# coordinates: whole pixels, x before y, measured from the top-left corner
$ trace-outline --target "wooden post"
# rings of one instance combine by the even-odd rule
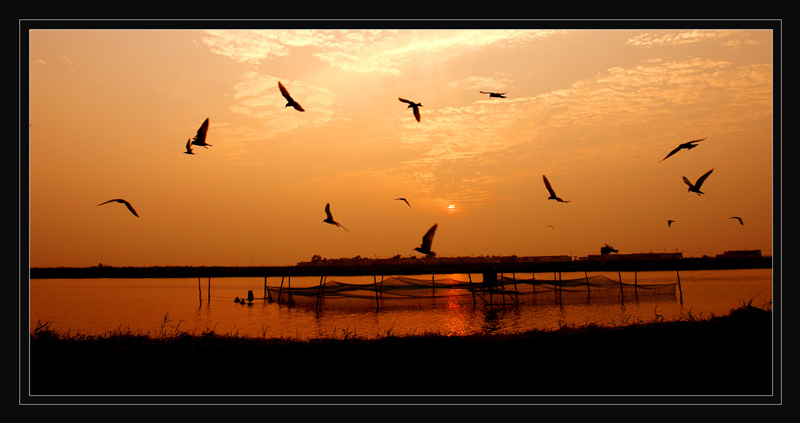
[[[208,278],[207,293],[207,297],[209,304],[210,302],[210,277]]]
[[[680,302],[681,306],[683,304],[682,295],[681,283],[678,269],[676,269],[677,281],[678,288],[680,296]]]
[[[585,279],[587,286],[587,300],[590,300],[590,284],[588,278],[588,273],[585,271],[584,270],[585,275]]]
[[[264,287],[263,285],[264,291],[264,299],[267,299],[268,297],[267,282],[267,278],[265,275],[264,280]]]
[[[622,303],[624,304],[624,297],[623,286],[621,278],[621,273],[622,272],[618,271],[619,284],[620,288],[620,294]]]
[[[476,305],[476,301],[475,294],[473,286],[471,277],[471,273],[468,273],[469,282],[470,286],[470,290],[472,295],[473,301],[473,305]]]
[[[634,271],[634,283],[635,295],[637,302],[638,300],[638,276],[637,271]]]
[[[281,297],[282,299],[282,290],[284,282],[284,277],[282,274],[278,295],[278,300],[277,298],[278,303],[280,303],[282,302]]]
[[[322,293],[321,295],[323,288],[323,280],[324,276],[320,276],[320,281],[318,287],[318,291],[316,300],[316,304],[315,308],[318,310],[320,306],[320,304]]]
[[[378,311],[380,307],[379,302],[378,286],[377,279],[375,274],[373,274],[374,287],[375,291],[376,305],[376,311]]]
[[[202,296],[201,283],[201,279],[202,278],[198,277],[198,291],[200,304],[202,305]]]

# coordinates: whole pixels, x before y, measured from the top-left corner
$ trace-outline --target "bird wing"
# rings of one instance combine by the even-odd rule
[[[298,103],[294,101],[293,100],[292,104],[294,108],[295,109],[299,111],[303,112],[305,111],[303,107]]]
[[[204,141],[205,140],[209,124],[209,120],[207,117],[205,120],[198,130],[196,135],[194,138],[194,140]]]
[[[547,176],[543,175],[543,180],[545,185],[551,196],[555,197],[556,195],[550,183],[546,177]]]
[[[690,188],[694,186],[693,185],[689,179],[687,177],[683,176],[682,178],[685,184],[687,184]]]
[[[124,200],[121,200],[131,212],[132,213],[137,217],[139,217],[138,213],[136,212],[130,203]]]
[[[410,204],[406,198],[402,197],[394,199],[396,200],[400,200],[404,201],[410,208]]]
[[[689,143],[696,143],[704,140],[708,138],[708,136],[705,137],[700,139],[697,139],[686,142]]]
[[[186,148],[187,152],[191,153],[192,151],[191,143],[191,139],[187,139]]]
[[[333,220],[332,214],[330,210],[330,205],[328,202],[325,207],[325,210],[328,220],[329,218],[332,222]]]
[[[405,103],[410,104],[415,104],[411,101],[406,99],[400,98],[398,96],[398,100]]]
[[[279,80],[278,83],[279,89],[282,95],[287,101],[292,102],[294,101],[288,91]]]
[[[419,123],[421,118],[419,108],[415,106],[414,108],[413,106],[413,112],[414,116]]]
[[[680,146],[679,146],[674,149],[667,155],[661,160],[658,162],[660,162],[677,153],[681,148]]]
[[[428,251],[430,251],[430,250],[435,232],[438,226],[438,224],[434,224],[425,234],[422,239],[422,248]]]
[[[116,199],[112,199],[107,201],[106,201],[102,203],[98,204],[99,205],[97,206],[102,205],[112,202],[117,202],[121,200]]]
[[[699,178],[695,184],[695,187],[699,189],[707,178],[713,171],[713,169],[711,169]]]

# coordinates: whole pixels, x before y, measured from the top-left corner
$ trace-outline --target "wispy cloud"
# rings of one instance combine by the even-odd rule
[[[529,41],[555,35],[556,31],[536,31],[530,30],[512,31],[498,30],[476,31],[438,30],[416,31],[412,30],[394,31],[307,30],[254,30],[250,31],[206,31],[202,41],[215,53],[226,56],[243,63],[258,64],[268,60],[287,56],[298,49],[310,47],[313,56],[329,65],[353,72],[366,73],[398,74],[400,66],[417,56],[434,54],[448,56],[471,49],[495,46],[499,48],[516,46]]]

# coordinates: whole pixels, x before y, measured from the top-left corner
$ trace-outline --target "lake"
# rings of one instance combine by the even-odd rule
[[[431,333],[447,335],[506,334],[541,329],[588,325],[617,326],[660,319],[669,320],[727,315],[732,309],[750,301],[757,307],[771,307],[773,292],[772,269],[738,269],[734,270],[710,270],[589,273],[590,277],[602,274],[611,280],[644,285],[676,283],[680,276],[680,288],[667,295],[615,295],[601,298],[580,294],[565,299],[549,294],[526,300],[499,302],[488,305],[463,296],[457,301],[437,298],[424,304],[381,306],[366,301],[367,306],[355,308],[337,307],[334,301],[326,301],[321,308],[263,300],[265,283],[272,290],[281,286],[281,277],[169,278],[113,279],[31,279],[29,287],[31,328],[46,322],[51,330],[69,334],[102,335],[119,331],[155,335],[168,335],[180,332],[199,334],[211,331],[221,335],[298,339],[359,337],[364,338]],[[386,276],[345,277],[328,277],[327,282],[336,281],[372,286]],[[317,287],[320,277],[292,277],[291,288]],[[435,275],[478,284],[482,279],[480,274]],[[555,279],[560,276],[552,273],[514,274],[515,278]],[[251,289],[256,299],[250,304],[233,302],[235,298],[245,298]],[[587,275],[562,273],[561,280],[580,279]],[[419,275],[412,278],[430,282],[432,275]]]

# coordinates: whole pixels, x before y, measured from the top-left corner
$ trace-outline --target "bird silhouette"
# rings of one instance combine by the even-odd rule
[[[674,220],[667,220],[668,226],[669,227],[671,227],[671,224],[675,222]]]
[[[546,229],[547,228],[555,229],[553,225],[546,225]]]
[[[702,185],[708,176],[712,173],[714,169],[713,168],[707,172],[699,178],[697,180],[693,185],[690,180],[683,175],[683,180],[689,187],[687,192],[695,192],[699,195],[704,194],[700,189]]]
[[[618,251],[619,250],[615,249],[607,244],[606,244],[602,247],[601,248],[601,255],[607,255],[611,253],[617,253]]]
[[[349,230],[348,230],[338,222],[333,219],[332,214],[330,210],[330,205],[328,202],[325,207],[325,210],[327,217],[322,221],[342,228],[349,232]]]
[[[412,108],[414,116],[419,123],[421,118],[420,114],[419,107],[423,107],[421,103],[417,103],[401,98],[398,97],[399,101],[409,104],[407,108]]]
[[[303,112],[305,111],[302,106],[293,99],[287,90],[279,80],[278,85],[281,93],[287,101],[286,107],[292,107],[297,110]]]
[[[185,146],[186,150],[184,153],[184,154],[188,154],[193,155],[193,149],[191,145],[191,139],[187,139],[186,148]]]
[[[741,217],[735,216],[729,218],[732,219],[737,219],[739,221],[740,225],[743,225],[743,221]]]
[[[507,93],[500,93],[490,92],[480,91],[480,93],[485,94],[489,94],[490,99],[491,98],[493,97],[502,98],[506,98],[505,95]]]
[[[699,142],[706,139],[707,137],[703,138],[689,141],[681,144],[670,152],[670,153],[661,160],[659,162],[663,161],[671,156],[675,154],[682,149],[686,149],[689,150],[696,147],[698,142]]]
[[[431,246],[433,241],[434,234],[439,224],[434,224],[425,234],[422,239],[421,246],[413,249],[430,257],[433,257],[437,254],[431,250]]]
[[[399,200],[404,201],[410,208],[410,204],[406,198],[402,197],[398,198],[395,198],[395,200]]]
[[[129,202],[123,199],[112,199],[105,202],[98,204],[98,206],[113,202],[116,202],[124,204],[128,209],[131,213],[137,217],[139,217],[139,216]]]
[[[557,196],[554,191],[549,181],[546,177],[547,176],[543,175],[543,180],[546,187],[549,192],[550,196],[549,195],[548,200],[552,199],[557,201],[560,202],[567,203],[571,201],[572,200],[564,200]]]
[[[207,117],[198,130],[196,135],[192,139],[190,145],[195,145],[202,146],[206,148],[211,145],[206,143],[206,138],[209,125],[209,120]]]

